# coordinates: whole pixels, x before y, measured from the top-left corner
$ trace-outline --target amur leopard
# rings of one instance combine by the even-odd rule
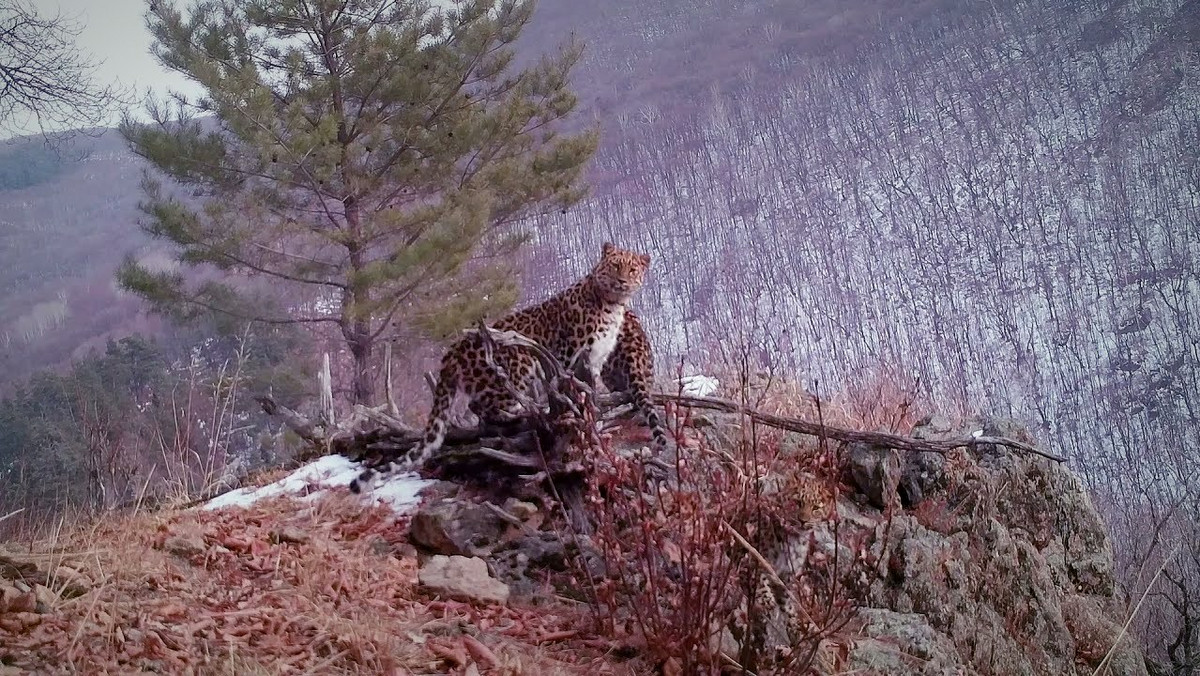
[[[636,314],[627,307],[622,328],[615,347],[602,370],[601,377],[608,391],[628,393],[636,410],[640,413],[651,432],[656,455],[667,447],[667,436],[659,415],[650,399],[650,389],[654,382],[653,352],[650,342]]]
[[[578,355],[593,383],[601,381],[603,367],[619,342],[626,316],[626,304],[643,283],[650,261],[649,256],[622,249],[606,242],[603,246],[600,259],[590,273],[567,289],[541,303],[509,314],[492,324],[493,329],[516,331],[546,347],[569,370],[580,370],[570,361]],[[485,424],[504,424],[520,414],[519,400],[506,387],[498,370],[487,362],[482,338],[476,333],[468,333],[452,344],[443,358],[431,410],[421,443],[398,466],[402,471],[421,466],[441,448],[446,434],[450,407],[459,391],[467,395],[469,409]],[[526,347],[496,346],[492,360],[507,376],[517,391],[530,391],[541,373],[534,355]],[[373,472],[367,471],[350,485],[356,493]],[[632,377],[636,360],[624,359],[631,367],[625,370]],[[620,368],[613,368],[609,376],[618,380]]]

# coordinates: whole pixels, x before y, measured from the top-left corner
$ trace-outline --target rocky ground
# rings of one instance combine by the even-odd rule
[[[663,591],[636,598],[672,606],[694,560],[676,515],[653,527],[670,535],[657,541],[654,557],[668,576],[660,579],[637,567],[646,550],[604,545],[605,525],[589,534],[570,532],[546,502],[442,481],[427,488],[421,506],[408,517],[337,488],[307,502],[286,496],[223,509],[112,515],[34,542],[11,543],[0,550],[0,673],[199,673],[593,674],[689,673],[680,661],[663,654],[635,620],[640,611],[605,582],[621,575],[644,587],[658,579]],[[745,522],[724,525],[749,537],[723,536],[710,552],[730,565],[731,585],[752,572],[775,600],[765,605],[735,590],[715,595],[711,607],[724,610],[706,633],[731,674],[752,659],[759,673],[784,673],[807,645],[814,651],[804,662],[807,673],[904,674],[1146,674],[1139,648],[1122,630],[1127,605],[1114,588],[1112,551],[1102,522],[1069,466],[986,444],[949,453],[906,453],[853,444],[832,448],[836,461],[815,493],[807,489],[813,440],[785,434],[774,437],[774,464],[756,479],[759,495],[775,487],[788,527],[755,531]],[[724,414],[691,417],[687,443],[701,449],[731,448],[745,422]],[[917,438],[960,438],[974,430],[1029,441],[1018,427],[984,420],[956,426],[934,418],[911,430]],[[642,496],[673,516],[683,494],[622,486],[621,495]],[[736,464],[732,451],[709,453],[718,463]],[[610,602],[599,618],[588,609],[600,597]],[[818,587],[836,578],[837,594],[822,596]],[[836,622],[813,620],[823,602]]]
[[[1130,637],[1121,635],[1127,604],[1115,589],[1112,551],[1105,526],[1078,479],[1068,466],[984,445],[942,457],[930,453],[906,456],[859,447],[848,450],[851,483],[870,499],[847,500],[840,505],[849,522],[877,529],[883,500],[903,506],[892,513],[886,577],[873,583],[861,603],[866,636],[857,642],[852,661],[854,667],[891,674],[1094,674],[1103,662],[1101,673],[1136,675],[1147,673],[1140,649]],[[929,438],[962,436],[946,422],[933,421],[917,427],[913,435]],[[1022,438],[1025,432],[1010,423],[982,421],[974,424],[986,434]]]

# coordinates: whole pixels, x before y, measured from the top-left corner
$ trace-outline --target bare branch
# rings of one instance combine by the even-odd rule
[[[79,50],[75,41],[83,29],[75,20],[62,14],[47,16],[24,0],[0,0],[0,128],[12,134],[35,130],[51,142],[64,140],[81,128],[102,126],[126,97],[126,92],[113,85],[103,85],[97,81],[96,72],[99,64],[92,56]]]
[[[725,399],[659,393],[655,393],[650,396],[659,404],[671,402],[690,407],[744,414],[760,424],[811,436],[825,437],[844,442],[859,443],[911,452],[929,452],[943,454],[955,448],[983,445],[995,445],[1007,447],[1062,463],[1067,462],[1066,458],[1042,451],[1022,442],[1003,437],[973,436],[958,440],[928,440],[883,433],[851,430],[798,419],[767,414],[747,406]]]

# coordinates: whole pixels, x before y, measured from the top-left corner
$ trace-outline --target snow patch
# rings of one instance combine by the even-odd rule
[[[706,397],[716,392],[720,385],[719,380],[713,377],[702,375],[689,375],[679,379],[680,388],[683,395],[697,397]]]
[[[261,499],[288,494],[304,494],[299,499],[305,501],[317,499],[330,489],[349,485],[363,470],[360,464],[339,455],[329,455],[318,459],[296,470],[289,475],[275,482],[260,487],[236,489],[213,498],[200,507],[209,510],[230,507],[245,507]],[[361,495],[366,502],[382,501],[399,514],[407,513],[418,504],[420,490],[434,482],[420,478],[414,473],[393,476],[385,481],[379,482],[370,490]]]

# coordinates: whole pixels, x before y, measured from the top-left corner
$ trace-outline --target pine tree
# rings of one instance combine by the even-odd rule
[[[517,69],[512,46],[531,19],[534,4],[527,0],[462,0],[443,10],[417,0],[193,0],[184,12],[166,0],[152,0],[147,18],[160,62],[203,86],[203,98],[148,102],[149,124],[126,118],[121,131],[134,150],[158,171],[144,180],[143,229],[174,244],[179,262],[196,273],[146,268],[130,257],[117,273],[123,287],[147,298],[155,309],[169,313],[222,312],[274,323],[336,324],[354,362],[353,401],[372,404],[374,346],[400,328],[444,335],[477,318],[510,306],[516,298],[511,255],[526,239],[521,219],[573,204],[583,196],[579,175],[598,143],[595,132],[565,129],[577,101],[567,83],[582,48],[572,39],[558,53]],[[284,311],[265,313],[242,299],[254,277],[270,281]]]

